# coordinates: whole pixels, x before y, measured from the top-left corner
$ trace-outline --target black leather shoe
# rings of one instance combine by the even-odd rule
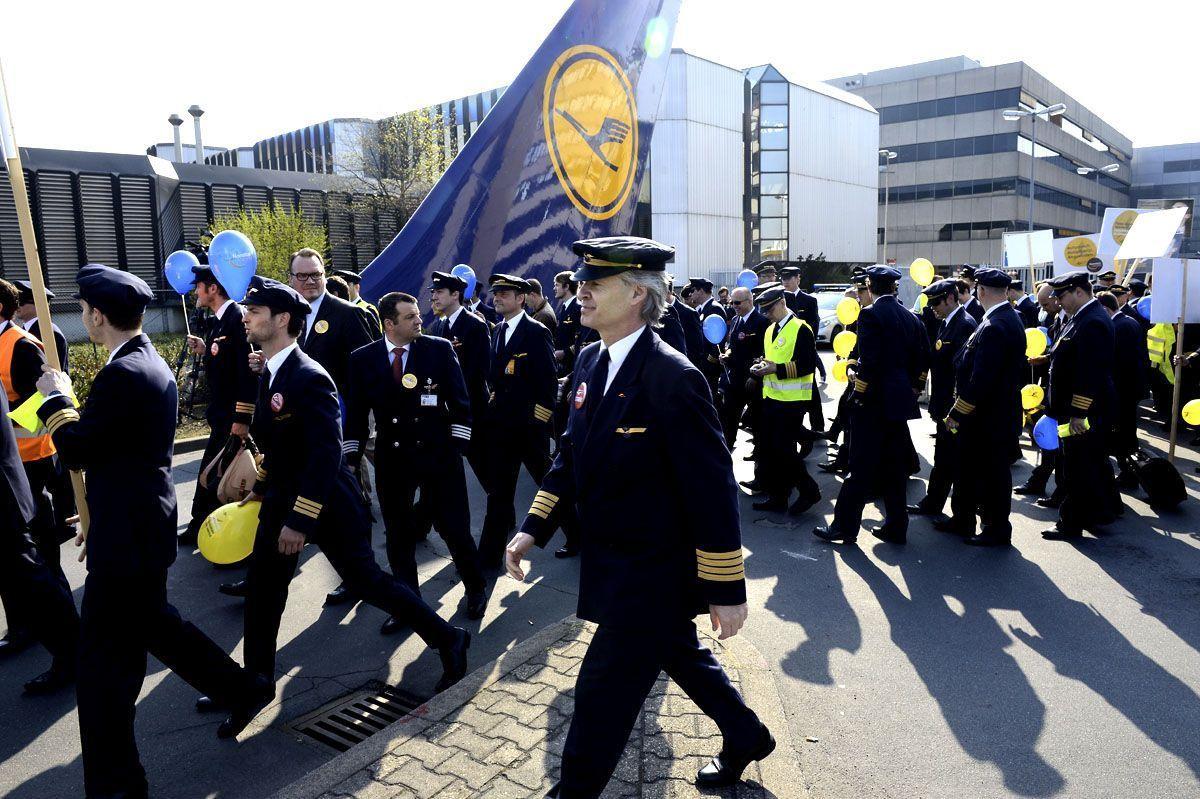
[[[1013,490],[1016,495],[1032,495],[1043,496],[1045,493],[1045,483],[1036,483],[1031,481],[1018,485]]]
[[[906,505],[907,512],[911,515],[924,516],[933,516],[942,512],[929,507],[922,502],[914,504]]]
[[[739,485],[751,492],[752,495],[756,495],[764,492],[758,480],[751,480],[749,481],[739,481]]]
[[[258,714],[264,708],[274,699],[275,692],[273,683],[266,677],[260,675],[255,678],[254,684],[248,696],[231,711],[229,716],[218,726],[217,735],[219,739],[228,739],[233,738],[240,734]]]
[[[75,680],[74,673],[68,669],[52,668],[26,682],[23,687],[23,695],[32,697],[47,696],[58,692],[73,684]]]
[[[813,529],[814,536],[829,542],[835,542],[856,543],[857,535],[845,534],[835,530],[831,527],[819,526]]]
[[[1041,532],[1044,540],[1059,541],[1075,540],[1082,537],[1082,530],[1061,529],[1056,527]]]
[[[806,499],[798,499],[788,507],[787,512],[788,516],[799,516],[805,513],[821,500],[822,496],[818,493],[813,497]]]
[[[576,557],[579,553],[578,547],[564,546],[554,551],[554,557],[561,559]]]
[[[392,616],[388,616],[384,623],[380,626],[380,633],[384,635],[389,635],[397,633],[407,628],[406,624]]]
[[[229,596],[243,598],[247,596],[247,583],[245,579],[230,583],[221,583],[218,589],[220,593]]]
[[[961,536],[966,537],[974,535],[974,525],[965,525],[951,517],[948,516],[941,519],[933,520],[932,526],[939,531]]]
[[[752,509],[756,511],[760,511],[782,513],[786,512],[788,508],[786,501],[768,500],[752,503]]]
[[[1061,507],[1062,503],[1062,499],[1053,495],[1049,497],[1043,497],[1035,500],[1035,504],[1041,507],[1055,509]]]
[[[872,531],[872,535],[878,539],[885,542],[898,545],[906,544],[906,534],[900,534],[889,531],[882,527]]]
[[[849,469],[838,462],[834,461],[833,462],[829,462],[817,464],[817,468],[823,472],[831,474],[845,474]]]
[[[478,620],[484,617],[488,603],[488,596],[485,590],[481,590],[477,592],[468,592],[467,599],[466,612],[468,619],[474,620]]]
[[[27,631],[22,629],[10,629],[6,635],[0,639],[0,656],[14,655],[30,647],[35,641],[33,635]]]
[[[712,760],[698,772],[695,784],[702,787],[714,787],[734,785],[740,781],[742,774],[749,764],[764,759],[774,751],[776,743],[769,731],[764,726],[762,739],[754,748],[741,753],[731,753],[724,751]]]
[[[198,713],[208,713],[226,710],[225,706],[216,700],[208,696],[203,695],[198,697],[195,703],[195,708]]]
[[[435,687],[435,692],[440,693],[453,685],[463,678],[467,672],[467,652],[470,645],[471,637],[468,631],[460,628],[455,628],[455,640],[451,645],[439,650],[439,654],[443,665],[443,674]]]
[[[327,594],[324,604],[327,607],[341,605],[351,602],[354,598],[343,583]]]
[[[971,536],[964,539],[964,543],[968,545],[982,547],[1004,547],[1011,546],[1011,540],[1008,538],[983,533]]]

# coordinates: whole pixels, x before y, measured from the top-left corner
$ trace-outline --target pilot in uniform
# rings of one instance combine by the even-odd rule
[[[415,494],[419,488],[426,509],[447,546],[466,589],[469,619],[482,618],[486,604],[485,584],[470,527],[470,515],[462,460],[472,436],[470,404],[465,382],[451,343],[437,336],[422,336],[416,297],[400,292],[381,296],[379,306],[384,324],[383,338],[352,353],[347,391],[344,452],[352,469],[358,467],[368,433],[368,418],[373,411],[376,423],[375,482],[386,531],[388,558],[393,574],[420,594],[414,548],[419,537],[413,510]],[[392,618],[385,622],[384,633],[397,631],[400,620]]]
[[[136,275],[98,265],[88,265],[77,274],[83,322],[91,339],[110,348],[108,363],[97,373],[82,411],[76,409],[71,397],[71,381],[61,372],[47,371],[38,382],[38,390],[47,397],[38,412],[66,466],[85,470],[90,523],[86,543],[88,573],[82,602],[77,698],[85,787],[87,797],[146,797],[149,791],[134,737],[135,706],[145,675],[149,653],[196,688],[236,708],[260,701],[265,689],[197,628],[182,619],[166,597],[167,570],[176,557],[176,494],[170,470],[179,401],[174,375],[141,330],[142,315],[154,292]]]
[[[579,508],[582,547],[578,616],[599,625],[583,660],[575,688],[574,711],[563,751],[560,780],[547,796],[565,799],[600,796],[621,756],[646,698],[663,670],[715,721],[725,740],[720,755],[702,769],[696,781],[703,786],[733,785],[749,763],[767,756],[775,746],[770,733],[730,683],[718,661],[699,643],[693,617],[708,610],[722,627],[722,638],[735,633],[745,616],[745,585],[737,497],[730,456],[703,375],[657,337],[653,325],[667,295],[662,272],[674,249],[646,239],[618,237],[575,242],[585,264],[576,272],[587,325],[589,309],[636,290],[647,292],[646,304],[610,316],[604,339],[580,352],[571,389],[572,410],[558,455],[506,555],[509,574],[523,580],[520,559],[535,544],[546,546],[564,508]],[[666,497],[704,496],[704,502],[677,504]],[[624,283],[626,273],[636,273],[642,285]]]

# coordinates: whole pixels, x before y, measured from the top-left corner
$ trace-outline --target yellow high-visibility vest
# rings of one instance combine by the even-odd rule
[[[1147,344],[1150,358],[1153,368],[1161,372],[1172,385],[1174,384],[1174,370],[1170,360],[1175,347],[1175,333],[1174,326],[1169,323],[1157,323],[1147,333]]]
[[[777,325],[773,322],[767,329],[764,340],[764,351],[765,359],[774,364],[789,364],[788,370],[793,371],[795,367],[791,365],[798,336],[801,326],[811,331],[807,323],[793,315],[787,321],[776,337]],[[773,373],[766,374],[763,379],[763,397],[785,402],[811,401],[815,375],[811,372],[805,375],[790,375],[782,378]]]

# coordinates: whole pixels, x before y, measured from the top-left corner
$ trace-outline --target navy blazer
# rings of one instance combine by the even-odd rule
[[[62,367],[62,371],[69,373],[69,347],[64,335],[57,324],[52,323],[52,330],[55,340],[58,353]],[[40,340],[44,340],[41,334],[39,321],[36,318],[27,329],[29,333]]]
[[[564,355],[563,361],[558,364],[558,371],[560,375],[566,375],[572,371],[576,352],[576,346],[581,326],[581,306],[577,298],[572,297],[569,301],[562,303],[556,311],[557,325],[553,331],[554,349],[563,351]]]
[[[820,323],[818,302],[816,297],[801,290],[794,293],[785,291],[785,302],[794,314],[809,325],[815,335],[819,328]]]
[[[879,296],[870,306],[863,308],[857,321],[857,369],[853,390],[864,408],[870,408],[886,419],[895,421],[919,418],[917,395],[924,387],[929,361],[929,342],[923,325],[916,315],[901,305],[894,294]]]
[[[985,311],[982,305],[973,294],[969,298],[967,303],[963,306],[966,310],[978,323],[982,321]]]
[[[177,386],[172,372],[145,335],[137,335],[119,348],[112,361],[97,373],[82,411],[77,411],[66,396],[49,397],[38,412],[51,434],[60,458],[68,468],[84,469],[87,482],[87,504],[90,516],[87,556],[89,572],[117,575],[139,575],[164,570],[176,559],[177,508],[171,466],[178,405]]]
[[[1149,377],[1150,365],[1146,335],[1142,327],[1132,318],[1119,312],[1112,317],[1114,328],[1115,361],[1114,380],[1118,395],[1128,401],[1138,402],[1145,396]]]
[[[1038,320],[1040,311],[1040,307],[1034,298],[1027,294],[1020,299],[1015,307],[1022,321],[1024,328],[1034,328],[1038,326]]]
[[[540,323],[524,313],[510,340],[505,344],[503,325],[499,325],[492,331],[491,348],[492,357],[489,381],[493,395],[487,411],[488,425],[495,430],[533,425],[545,427],[552,419],[558,386],[550,332]]]
[[[416,379],[411,388],[395,381],[390,356],[392,345],[386,337],[357,350],[351,355],[350,377],[345,396],[346,414],[343,450],[351,461],[359,456],[369,434],[368,419],[373,411],[376,423],[376,459],[440,457],[453,451],[450,447],[455,443],[464,448],[471,438],[471,410],[465,380],[451,344],[438,336],[420,336],[409,344],[404,373]],[[422,405],[422,396],[436,396],[436,404]]]
[[[1026,342],[1023,324],[1019,315],[1009,302],[1001,302],[977,327],[958,354],[956,365],[956,398],[949,415],[961,423],[976,424],[985,435],[1010,441],[1019,434],[1022,422],[1020,389],[1028,381],[1029,367],[1025,356]]]
[[[581,564],[578,617],[610,626],[653,629],[706,612],[709,604],[736,605],[746,601],[738,503],[731,461],[704,377],[680,353],[665,345],[651,328],[644,329],[604,394],[592,376],[601,348],[593,345],[582,351],[574,375],[569,416],[554,463],[520,528],[544,547],[558,527],[562,513],[579,509]],[[705,501],[680,505],[670,498],[685,495],[703,497]]]
[[[449,341],[457,357],[464,377],[471,403],[471,413],[476,423],[481,422],[489,401],[489,386],[488,379],[491,362],[491,347],[487,322],[474,315],[464,307],[451,327],[448,319],[438,318],[431,327],[430,334]]]
[[[377,338],[370,315],[359,307],[327,292],[321,302],[318,314],[314,317],[310,314],[306,320],[307,326],[298,342],[302,350],[320,365],[330,376],[340,393],[346,385],[349,357],[352,352]]]
[[[206,418],[216,433],[227,433],[229,425],[234,422],[249,424],[253,414],[258,382],[257,375],[249,369],[248,356],[251,350],[243,322],[244,311],[241,305],[234,303],[228,306],[220,319],[212,318],[213,323],[205,340],[205,353],[203,359],[209,394]]]
[[[671,304],[677,314],[684,333],[687,347],[685,354],[690,362],[698,368],[705,363],[709,345],[704,336],[702,322],[697,311],[679,300],[675,300]]]
[[[656,332],[667,345],[684,355],[688,355],[687,340],[678,312],[672,305],[668,304],[664,309],[660,322],[660,327],[656,328]]]
[[[1049,414],[1063,424],[1072,417],[1087,418],[1092,428],[1111,422],[1115,391],[1113,377],[1113,363],[1115,355],[1115,328],[1107,312],[1099,302],[1092,300],[1066,323],[1052,349],[1049,377]]]
[[[976,320],[960,307],[949,320],[941,321],[936,332],[930,359],[930,369],[931,385],[928,407],[930,418],[936,421],[941,421],[947,416],[954,401],[956,374],[956,359],[960,351],[977,327]]]
[[[727,366],[730,383],[743,384],[751,377],[749,367],[756,360],[764,356],[764,334],[771,323],[763,313],[755,307],[744,323],[739,315],[733,318],[728,339],[728,347],[730,356]]]
[[[0,419],[4,419],[6,423],[0,425],[0,473],[4,478],[0,483],[0,525],[4,525],[6,537],[13,536],[26,524],[32,520],[35,514],[35,508],[25,470],[20,459],[13,427],[7,420],[7,415],[10,410],[6,392],[0,391]]]

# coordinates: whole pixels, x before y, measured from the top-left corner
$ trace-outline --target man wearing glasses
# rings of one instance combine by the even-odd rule
[[[761,389],[747,387],[747,383],[751,380],[750,365],[763,354],[762,334],[770,324],[765,315],[754,307],[750,289],[738,286],[731,292],[731,306],[733,315],[726,349],[720,358],[728,373],[728,385],[724,404],[722,408],[722,425],[727,446],[732,450],[734,446],[740,421],[746,406],[749,405],[751,424],[757,419],[761,396]]]

